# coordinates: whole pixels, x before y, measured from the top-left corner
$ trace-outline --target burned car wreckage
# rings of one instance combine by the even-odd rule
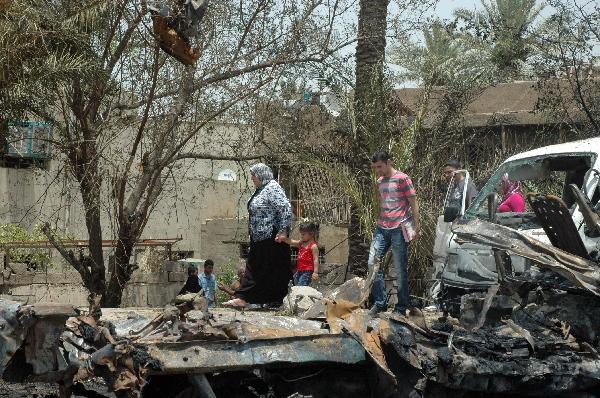
[[[321,297],[313,297],[309,306],[300,312],[292,300],[285,313],[208,309],[202,297],[194,296],[163,309],[100,309],[94,296],[87,311],[56,304],[25,305],[0,300],[1,370],[3,378],[16,383],[27,380],[57,382],[61,398],[81,393],[83,381],[99,376],[118,397],[338,397],[450,397],[549,396],[595,397],[600,389],[600,267],[598,260],[600,226],[598,177],[600,138],[541,149],[509,159],[490,180],[470,206],[457,212],[463,215],[446,226],[445,245],[436,243],[441,265],[438,274],[437,308],[411,309],[404,315],[385,312],[374,318],[364,308],[378,263],[366,278],[353,278]],[[528,194],[529,214],[495,214],[494,177],[505,173],[521,181],[538,181],[526,187],[530,193],[558,174],[563,178],[561,191]]]

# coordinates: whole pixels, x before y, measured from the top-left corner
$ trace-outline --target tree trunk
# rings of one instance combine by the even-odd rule
[[[377,132],[384,132],[386,127],[386,96],[381,94],[384,89],[383,68],[385,57],[388,0],[360,0],[360,8],[358,22],[358,38],[356,50],[356,80],[354,96],[354,109],[356,128],[356,133],[353,144],[353,154],[356,160],[353,168],[362,194],[362,203],[354,203],[351,209],[350,225],[348,230],[349,240],[349,251],[348,264],[351,272],[358,275],[366,275],[368,254],[369,238],[365,233],[365,223],[369,220],[363,213],[367,204],[371,203],[372,187],[370,156],[372,137]]]
[[[102,300],[102,307],[119,307],[121,303],[124,288],[129,281],[134,268],[129,263],[133,250],[137,235],[133,234],[128,226],[121,226],[119,233],[114,256],[110,263],[110,278],[108,286]]]
[[[85,178],[80,181],[81,190],[85,211],[85,217],[89,240],[88,242],[90,263],[89,261],[91,280],[88,285],[92,293],[103,295],[105,291],[105,270],[102,243],[102,231],[100,219],[100,189],[101,183],[98,176],[89,177],[91,178]]]
[[[135,267],[129,263],[132,255],[134,246],[141,232],[139,224],[130,221],[123,212],[118,218],[119,227],[117,233],[117,239],[114,256],[111,260],[109,265],[110,277],[105,295],[102,301],[102,306],[107,307],[118,307],[121,305],[123,290],[130,279]]]
[[[88,240],[89,256],[82,262],[81,266],[88,268],[90,272],[86,275],[88,280],[83,281],[85,286],[93,293],[103,295],[105,291],[105,270],[102,246],[102,231],[100,218],[100,204],[102,180],[98,170],[98,155],[94,140],[90,138],[96,136],[92,130],[86,130],[84,137],[86,138],[71,148],[69,155],[69,161],[72,166],[74,175],[79,184],[84,208],[86,226],[88,233]]]
[[[364,277],[367,273],[367,264],[370,244],[369,243],[370,239],[365,233],[364,228],[361,222],[360,217],[361,208],[353,204],[351,205],[350,224],[348,230],[349,253],[348,262],[350,272],[355,275]]]

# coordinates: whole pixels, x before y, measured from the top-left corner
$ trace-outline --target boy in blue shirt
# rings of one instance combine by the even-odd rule
[[[216,303],[215,295],[216,291],[216,278],[213,272],[214,266],[214,262],[209,259],[204,262],[204,272],[199,275],[199,282],[201,287],[208,302],[208,307],[215,307]]]

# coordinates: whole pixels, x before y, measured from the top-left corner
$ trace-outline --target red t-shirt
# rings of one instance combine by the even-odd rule
[[[390,177],[378,177],[377,184],[381,208],[378,221],[378,225],[382,228],[387,229],[391,229],[398,228],[410,215],[409,211],[410,207],[408,200],[409,197],[416,196],[416,192],[409,176],[399,171],[398,171]]]
[[[314,271],[314,260],[312,250],[313,245],[314,246],[318,244],[313,241],[309,245],[305,246],[302,244],[300,244],[298,253],[297,266],[297,271]]]

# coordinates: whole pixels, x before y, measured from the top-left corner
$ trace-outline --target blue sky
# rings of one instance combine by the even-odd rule
[[[480,0],[440,0],[437,5],[435,14],[442,18],[450,19],[454,16],[452,14],[454,9],[459,8],[464,8],[473,10],[482,8]],[[552,10],[552,8],[546,5],[542,11],[540,16],[546,16],[550,14]],[[590,4],[594,2],[591,0]],[[542,2],[538,2],[539,5]]]
[[[452,18],[453,9],[460,8],[475,9],[480,7],[481,2],[477,0],[441,0],[438,4],[436,9],[436,13],[440,18],[444,18],[448,19]]]

